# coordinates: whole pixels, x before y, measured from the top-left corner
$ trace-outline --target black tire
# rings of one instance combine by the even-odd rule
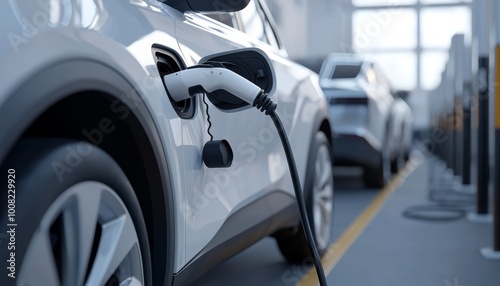
[[[391,161],[391,173],[394,174],[398,173],[403,167],[406,161],[405,155],[403,152],[403,150],[399,150],[397,156],[392,160]]]
[[[403,156],[404,160],[405,163],[409,161],[410,157],[410,152],[407,150],[405,151]]]
[[[370,188],[383,188],[391,178],[391,164],[389,159],[386,154],[379,154],[379,166],[375,168],[365,167],[363,177],[365,187]]]
[[[88,143],[62,139],[25,139],[16,146],[0,169],[3,174],[7,174],[7,170],[14,169],[16,176],[16,221],[19,227],[16,236],[16,261],[18,276],[24,272],[32,272],[32,267],[22,267],[28,253],[27,249],[38,231],[48,210],[53,210],[53,206],[63,198],[76,186],[88,183],[98,185],[97,191],[106,186],[106,197],[112,197],[108,201],[121,207],[128,220],[131,219],[137,237],[133,237],[134,244],[133,248],[141,251],[133,250],[140,256],[128,256],[133,262],[135,257],[139,257],[142,262],[142,279],[146,285],[152,285],[152,271],[150,250],[145,222],[136,196],[126,176],[115,161],[107,154],[97,147]],[[89,235],[93,245],[88,259],[80,262],[87,265],[86,280],[89,276],[89,269],[94,269],[95,252],[99,249],[109,247],[101,244],[99,228],[100,221],[104,220],[99,211],[98,219],[95,223],[96,232]],[[62,216],[64,211],[74,209],[72,204],[69,208],[63,203],[65,209],[57,216],[62,218],[64,229],[59,231],[65,234],[79,228],[79,220],[70,220],[70,227],[66,227],[67,216]],[[64,269],[72,268],[60,266],[63,254],[58,255],[52,243],[53,259],[58,266],[59,277],[71,276]],[[6,225],[7,219],[5,215],[6,211],[2,211],[1,218],[2,226]],[[67,169],[63,168],[64,172],[56,172],[58,164],[66,164]],[[65,238],[62,234],[58,239],[61,246],[66,244]],[[116,275],[112,274],[107,283],[116,282]],[[64,260],[69,265],[76,264],[75,259]],[[6,247],[1,248],[2,257],[7,257],[5,252]],[[76,244],[77,254],[84,253],[79,250],[80,244]],[[52,241],[52,228],[56,226],[55,220],[50,227]],[[82,277],[81,270],[77,276]],[[100,212],[102,206],[97,205]],[[79,208],[85,208],[77,204]]]
[[[318,250],[320,256],[324,255],[328,249],[331,239],[331,224],[333,217],[333,196],[334,192],[333,183],[333,166],[332,162],[333,154],[331,145],[326,136],[323,132],[318,132],[315,136],[311,145],[309,152],[304,191],[308,216]],[[324,236],[324,233],[318,234],[315,225],[314,207],[315,207],[313,196],[316,178],[315,177],[317,164],[318,154],[325,153],[324,148],[326,145],[330,172],[327,184],[331,185],[331,212],[329,216],[329,224],[326,228],[328,237],[320,242],[317,235]],[[277,238],[277,243],[282,254],[287,261],[294,264],[308,262],[312,256],[309,249],[302,225],[300,224],[297,232],[291,236]],[[326,239],[327,243],[323,243]]]
[[[399,147],[397,151],[396,157],[392,160],[391,161],[391,173],[394,174],[398,173],[404,166],[407,160],[406,158],[404,145],[403,144],[403,136],[402,136],[399,141]]]

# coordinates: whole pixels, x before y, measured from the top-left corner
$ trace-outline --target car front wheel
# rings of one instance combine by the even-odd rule
[[[364,167],[363,178],[365,187],[370,188],[382,188],[390,181],[392,176],[391,169],[391,162],[389,156],[389,151],[387,148],[387,143],[383,144],[380,152],[378,156],[378,166],[374,167]],[[385,137],[385,142],[388,142],[387,133]]]
[[[331,145],[326,136],[323,132],[318,132],[313,139],[310,149],[304,190],[305,194],[308,216],[319,255],[324,255],[328,249],[331,239],[331,233],[333,214],[333,208],[334,190],[333,179],[332,150]],[[296,234],[290,237],[284,237],[277,239],[278,245],[282,254],[289,262],[296,263],[302,263],[311,256],[305,235],[301,226]]]
[[[15,170],[16,182],[16,221],[19,234],[16,248],[19,266],[18,284],[23,285],[151,285],[151,266],[148,239],[145,224],[137,198],[127,178],[118,165],[109,155],[97,147],[84,142],[78,142],[61,139],[35,139],[25,140],[18,145],[2,167],[3,170]]]

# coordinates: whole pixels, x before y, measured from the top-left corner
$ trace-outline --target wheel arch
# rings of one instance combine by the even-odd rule
[[[323,132],[326,136],[332,147],[333,149],[334,147],[334,145],[332,131],[330,123],[328,119],[327,118],[323,118],[319,126],[319,128],[318,130]]]
[[[0,120],[3,128],[0,128],[0,137],[3,143],[0,147],[0,165],[18,141],[25,137],[35,136],[54,137],[63,137],[88,141],[100,147],[115,159],[128,177],[138,197],[146,222],[150,244],[155,285],[170,285],[173,268],[173,258],[174,242],[174,225],[173,200],[169,175],[169,170],[158,132],[152,117],[139,93],[127,79],[114,69],[96,61],[84,59],[76,59],[57,63],[36,72],[23,84],[18,87],[0,107]],[[150,190],[150,192],[140,192],[140,190]],[[102,137],[99,141],[99,131]]]
[[[323,132],[327,138],[327,139],[330,144],[331,149],[331,153],[332,167],[333,165],[333,155],[334,147],[333,136],[330,122],[328,118],[321,116],[317,116],[314,123],[310,137],[306,154],[307,157],[305,162],[308,162],[311,151],[311,147],[314,143],[316,134],[319,132]],[[304,173],[304,178],[302,179],[302,183],[304,191],[306,191],[306,183],[307,177],[306,175],[309,171],[306,165]]]

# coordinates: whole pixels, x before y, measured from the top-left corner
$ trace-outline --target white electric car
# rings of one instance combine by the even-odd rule
[[[364,167],[364,178],[366,186],[378,188],[383,187],[390,177],[392,172],[397,172],[407,159],[412,141],[412,111],[400,94],[392,91],[390,86],[384,75],[380,72],[375,64],[364,60],[353,54],[330,54],[324,61],[320,73],[320,84],[329,102],[330,118],[333,124],[332,128],[335,140],[334,161],[336,165],[359,166]]]
[[[326,101],[314,74],[287,59],[277,39],[266,9],[261,2],[251,2],[245,14],[231,14],[238,23],[238,27],[229,27],[199,12],[233,12],[243,9],[250,0],[163,0],[56,0],[22,1],[9,0],[0,2],[0,156],[2,193],[0,201],[0,285],[186,285],[214,266],[266,236],[274,236],[287,260],[302,262],[310,255],[301,228],[291,179],[282,145],[269,117],[237,100],[224,105],[194,87],[192,98],[176,102],[166,91],[164,76],[198,64],[201,59],[217,53],[252,47],[262,49],[274,65],[277,89],[272,96],[291,143],[303,188],[316,242],[321,254],[327,250],[330,240],[333,196],[332,155],[332,138]],[[226,139],[235,156],[230,167],[208,168],[202,158],[202,150],[211,137],[215,140]],[[238,29],[262,33],[259,41]],[[256,79],[265,75],[259,70]]]

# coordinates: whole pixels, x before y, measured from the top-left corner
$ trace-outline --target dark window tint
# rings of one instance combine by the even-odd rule
[[[361,65],[336,65],[334,69],[334,71],[332,75],[332,79],[342,79],[355,78],[359,74],[361,67]]]

